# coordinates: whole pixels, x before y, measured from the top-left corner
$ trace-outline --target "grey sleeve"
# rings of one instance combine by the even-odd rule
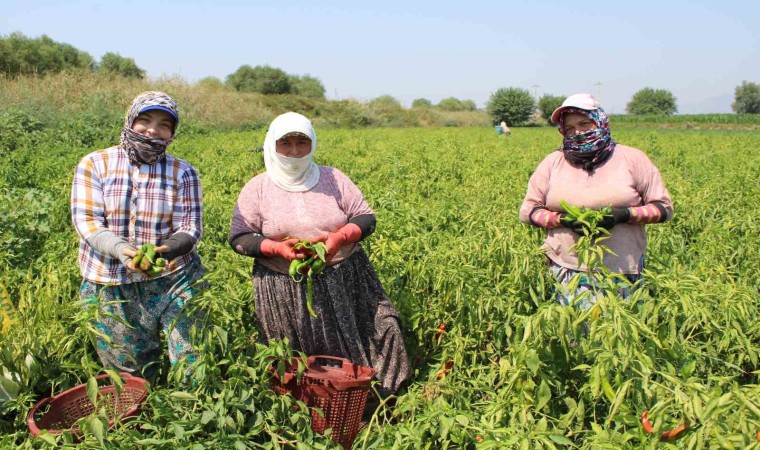
[[[87,240],[88,243],[93,249],[102,254],[109,257],[119,259],[125,266],[130,257],[122,253],[123,249],[132,247],[124,238],[118,236],[109,230],[100,230],[90,236]]]
[[[177,232],[171,236],[166,240],[162,242],[162,245],[169,246],[169,251],[161,253],[161,256],[170,261],[175,258],[185,255],[193,250],[195,243],[193,237],[189,234],[182,232]]]

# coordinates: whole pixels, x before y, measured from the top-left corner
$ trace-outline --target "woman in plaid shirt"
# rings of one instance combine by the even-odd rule
[[[196,249],[202,233],[202,191],[198,174],[192,165],[167,153],[166,148],[172,142],[179,120],[177,104],[166,93],[150,91],[139,95],[128,110],[119,145],[90,153],[83,158],[76,168],[71,197],[72,220],[80,239],[78,261],[83,279],[79,296],[90,305],[98,304],[101,310],[96,327],[102,334],[98,335],[97,352],[104,366],[149,377],[153,377],[161,351],[160,332],[166,333],[171,364],[185,358],[191,363],[197,356],[190,343],[190,330],[200,313],[189,313],[185,304],[205,287],[205,282],[198,283],[205,273]],[[155,244],[157,255],[169,260],[161,274],[151,277],[131,263],[136,249],[145,243]]]

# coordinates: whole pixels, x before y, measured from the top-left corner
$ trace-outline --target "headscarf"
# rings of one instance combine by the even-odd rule
[[[288,112],[275,118],[270,125],[264,141],[264,159],[266,170],[274,184],[287,191],[294,192],[305,192],[314,187],[319,182],[320,172],[318,165],[312,161],[317,145],[317,138],[316,133],[309,119],[302,115],[294,112]],[[293,133],[303,134],[311,139],[311,151],[306,155],[300,158],[287,157],[276,153],[276,141],[285,136]]]
[[[565,156],[570,162],[580,166],[585,170],[591,173],[611,156],[617,143],[611,137],[608,117],[601,107],[591,110],[587,110],[576,108],[567,108],[562,114],[557,125],[559,130],[564,136],[562,150]],[[588,117],[596,123],[596,129],[573,135],[564,135],[564,124],[566,115],[573,113],[580,114]]]
[[[163,159],[168,145],[172,142],[179,122],[179,110],[173,99],[165,93],[157,91],[148,91],[136,96],[126,116],[123,130],[121,134],[119,147],[125,149],[131,162],[135,164],[153,164]],[[171,139],[166,140],[146,137],[131,129],[135,120],[140,113],[150,110],[162,110],[170,114],[175,120]]]

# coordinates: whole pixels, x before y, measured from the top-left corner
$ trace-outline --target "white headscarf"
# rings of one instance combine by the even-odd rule
[[[289,112],[276,117],[270,124],[264,143],[264,159],[266,170],[271,179],[278,187],[291,192],[302,192],[310,190],[318,183],[320,175],[319,167],[312,161],[317,145],[317,138],[316,133],[309,119],[302,115],[294,112]],[[287,157],[276,153],[276,141],[286,135],[295,132],[301,133],[311,138],[311,151],[306,156],[299,158]]]

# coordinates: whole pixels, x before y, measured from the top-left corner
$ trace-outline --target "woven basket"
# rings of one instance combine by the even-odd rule
[[[82,432],[76,424],[79,419],[86,417],[95,412],[95,407],[87,395],[86,390],[86,383],[67,390],[57,395],[40,400],[28,413],[27,420],[30,431],[33,436],[38,436],[43,429],[54,435],[68,431],[81,440]],[[131,375],[127,373],[119,373],[124,383],[119,392],[114,385],[99,386],[98,400],[104,402],[97,406],[104,406],[108,417],[109,428],[114,428],[117,421],[124,422],[139,414],[141,405],[148,396],[147,389],[149,385],[148,381]],[[102,381],[110,379],[110,375],[98,375],[95,380]]]

